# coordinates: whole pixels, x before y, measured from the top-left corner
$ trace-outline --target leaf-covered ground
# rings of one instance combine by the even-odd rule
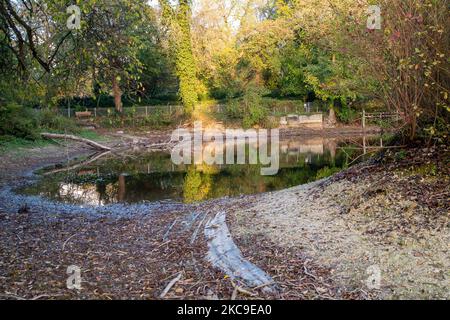
[[[0,298],[5,299],[228,299],[236,298],[319,299],[426,298],[448,298],[450,261],[448,252],[449,236],[449,150],[444,148],[388,151],[376,162],[361,164],[322,182],[271,193],[232,199],[220,199],[201,204],[168,209],[158,208],[136,217],[89,216],[23,208],[20,212],[6,212],[0,202]],[[244,257],[270,275],[278,288],[278,293],[266,295],[261,288],[247,288],[244,282],[232,282],[228,275],[213,267],[206,259],[207,247],[202,229],[202,219],[192,219],[197,213],[214,214],[225,209],[230,230]],[[3,157],[2,182],[6,184],[34,168],[67,156],[61,147],[51,146],[22,154],[20,164],[11,157]],[[70,290],[66,288],[67,268],[70,264],[80,266],[82,274],[82,291]],[[367,289],[368,268],[375,265],[381,269],[381,287],[377,290]],[[162,291],[181,273],[179,280],[161,297]]]
[[[296,252],[301,253],[323,268],[328,268],[332,274],[331,280],[346,292],[357,292],[364,297],[397,298],[449,298],[450,287],[449,276],[450,264],[449,245],[450,241],[449,224],[450,220],[449,183],[449,150],[444,147],[438,148],[389,151],[375,161],[358,165],[323,182],[258,196],[250,207],[233,213],[234,219],[231,229],[237,238],[252,235],[276,244],[286,250],[297,248]],[[367,283],[373,266],[381,270],[381,287],[376,290],[368,290]],[[302,268],[297,265],[294,269]]]

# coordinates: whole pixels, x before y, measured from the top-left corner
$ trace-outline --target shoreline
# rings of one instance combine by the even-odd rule
[[[433,209],[427,208],[422,199],[394,201],[398,195],[401,199],[404,187],[413,176],[402,177],[392,173],[392,168],[375,165],[359,164],[324,181],[268,193],[232,198],[218,199],[191,205],[120,205],[116,207],[118,214],[109,215],[107,206],[102,214],[86,215],[86,207],[76,211],[65,205],[42,206],[30,204],[28,213],[14,213],[19,204],[3,209],[5,202],[12,199],[12,194],[3,194],[0,206],[0,222],[4,252],[1,258],[0,293],[17,291],[15,295],[29,297],[46,294],[57,299],[98,299],[130,297],[122,290],[123,286],[139,283],[139,273],[133,268],[134,276],[116,266],[109,267],[120,281],[105,278],[101,282],[93,280],[101,274],[101,263],[95,266],[89,279],[93,284],[80,293],[69,292],[64,285],[65,269],[55,273],[51,267],[48,272],[23,269],[22,260],[37,266],[49,261],[61,268],[60,258],[68,262],[75,253],[79,264],[86,268],[96,247],[100,246],[120,257],[125,257],[134,265],[141,265],[150,258],[151,264],[141,267],[150,270],[169,264],[170,270],[163,268],[154,275],[140,275],[150,282],[152,289],[145,293],[138,288],[131,296],[152,299],[157,299],[172,273],[180,272],[178,265],[183,264],[183,281],[166,297],[189,296],[194,299],[218,298],[227,299],[233,294],[233,286],[220,270],[213,267],[207,260],[207,239],[198,230],[195,242],[191,243],[194,231],[203,228],[201,221],[194,220],[186,230],[182,221],[191,221],[193,212],[204,212],[208,217],[225,210],[227,227],[243,256],[269,275],[281,290],[274,298],[283,299],[326,299],[429,298],[448,299],[448,277],[444,272],[450,268],[450,260],[446,245],[448,241],[448,216],[442,216],[428,226],[415,226],[413,230],[396,230],[396,236],[389,230],[389,226],[423,219],[433,213]],[[66,158],[64,147],[51,146],[39,150],[29,151],[21,163],[3,158],[2,182],[27,180],[34,169]],[[380,268],[383,276],[380,290],[369,290],[365,282],[368,268],[375,265]],[[47,246],[50,256],[45,258],[26,250],[37,233],[41,234],[41,243],[33,244]],[[39,286],[30,290],[15,284],[36,277],[36,271],[46,281],[55,284]],[[256,297],[274,297],[257,289]],[[194,283],[213,283],[200,290]],[[378,191],[380,178],[387,181],[381,186],[388,191]],[[72,155],[83,154],[86,150],[74,148]],[[127,215],[120,214],[121,210],[136,211]],[[104,256],[95,256],[103,263],[108,263]],[[125,236],[129,243],[115,242]],[[95,288],[102,288],[102,295],[96,294]],[[20,270],[13,276],[9,275],[13,269]],[[197,282],[182,282],[192,278]],[[411,270],[411,265],[422,266]],[[449,186],[446,180],[441,187]],[[389,199],[389,204],[380,205]],[[167,228],[174,224],[173,231]],[[19,253],[21,260],[14,258]],[[408,218],[401,212],[408,212]],[[126,254],[116,253],[125,250]]]

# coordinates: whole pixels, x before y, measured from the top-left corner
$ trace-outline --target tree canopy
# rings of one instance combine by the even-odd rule
[[[380,29],[369,28],[373,13],[369,9],[373,1],[333,0],[189,0],[148,2],[144,0],[78,1],[74,3],[80,10],[80,28],[69,28],[68,23],[75,11],[67,10],[73,3],[66,0],[0,0],[0,59],[2,94],[0,102],[5,103],[10,100],[23,106],[57,107],[62,101],[82,97],[97,101],[103,95],[111,95],[115,109],[122,113],[124,96],[127,105],[176,96],[181,101],[187,114],[191,114],[200,99],[231,99],[245,96],[247,91],[259,87],[261,93],[280,98],[296,97],[305,101],[320,100],[332,111],[342,115],[350,108],[358,112],[368,104],[399,112],[412,139],[419,129],[434,137],[448,131],[449,95],[449,10],[445,2],[431,0],[379,1]]]

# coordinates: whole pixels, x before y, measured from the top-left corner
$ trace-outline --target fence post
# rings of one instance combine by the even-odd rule
[[[97,109],[95,106],[94,111],[94,118],[97,118]]]
[[[145,106],[145,114],[147,118],[148,116],[148,106]]]
[[[364,155],[367,154],[367,148],[366,141],[366,137],[364,134],[363,139],[363,153]]]
[[[365,130],[366,124],[366,114],[365,109],[363,109],[362,116],[362,124],[363,130]]]

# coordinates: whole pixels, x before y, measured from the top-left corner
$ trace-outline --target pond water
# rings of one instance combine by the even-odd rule
[[[141,152],[119,156],[110,154],[98,155],[83,159],[77,159],[38,171],[39,178],[35,184],[18,190],[20,194],[37,195],[65,203],[100,206],[116,203],[131,203],[164,201],[189,203],[228,196],[235,196],[273,191],[307,183],[329,176],[364,158],[364,151],[375,150],[380,144],[380,138],[329,139],[320,137],[312,138],[298,138],[280,141],[280,169],[275,176],[264,176],[260,174],[261,165],[174,165],[169,153],[157,152]]]

